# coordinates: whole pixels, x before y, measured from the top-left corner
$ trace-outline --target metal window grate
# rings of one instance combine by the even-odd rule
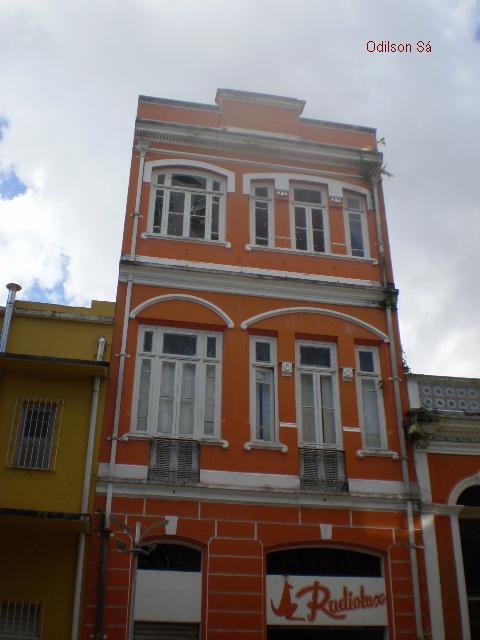
[[[16,401],[11,430],[10,441],[7,456],[7,466],[18,468],[22,468],[42,470],[50,470],[54,469],[63,405],[63,400],[54,400],[42,398],[19,397]]]
[[[12,602],[0,601],[0,640],[40,640],[42,623],[43,607],[41,604],[29,602]]]
[[[170,623],[158,622],[143,622],[135,621],[133,632],[133,640],[198,640],[199,636],[199,626],[196,624]]]
[[[151,448],[151,462],[149,472],[149,480],[161,481],[174,484],[195,483],[199,482],[199,446],[197,441],[185,439],[177,439],[154,439]]]
[[[331,448],[312,448],[304,447],[300,449],[300,472],[301,488],[334,491],[348,491],[348,483],[346,479],[345,462],[345,455],[343,450]]]

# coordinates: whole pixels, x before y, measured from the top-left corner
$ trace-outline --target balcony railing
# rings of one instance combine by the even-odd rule
[[[343,450],[331,448],[320,448],[302,447],[300,450],[300,478],[301,488],[323,491],[348,491],[348,483],[346,479],[345,462],[345,455]]]
[[[151,458],[149,470],[149,480],[151,480],[173,484],[193,484],[198,483],[200,479],[199,466],[199,443],[193,440],[183,439],[174,439],[160,438],[152,440],[151,449]]]

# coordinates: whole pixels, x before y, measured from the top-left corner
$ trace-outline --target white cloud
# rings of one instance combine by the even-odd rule
[[[0,0],[0,113],[11,125],[0,143],[0,169],[12,166],[29,189],[12,201],[0,201],[0,271],[3,281],[18,280],[27,288],[35,282],[48,289],[62,278],[63,254],[70,259],[65,289],[72,303],[86,303],[91,298],[114,298],[137,94],[143,94],[213,103],[216,88],[221,86],[288,95],[307,99],[306,116],[376,126],[387,141],[385,160],[395,177],[386,181],[385,188],[396,279],[399,286],[402,334],[411,367],[420,372],[480,376],[478,277],[479,196],[478,183],[480,124],[480,43],[473,38],[479,22],[478,2],[464,1],[401,3],[391,0],[345,0],[337,2],[302,0],[241,0],[111,1],[66,3],[59,0]],[[395,55],[365,52],[366,40],[415,42],[419,39],[432,42],[432,54]]]

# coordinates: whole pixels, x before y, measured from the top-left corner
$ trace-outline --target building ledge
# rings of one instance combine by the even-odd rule
[[[0,356],[0,370],[5,370],[25,372],[50,373],[57,375],[92,376],[107,377],[108,367],[109,363],[101,361],[63,358],[38,355],[24,354],[2,353]]]
[[[90,523],[90,514],[63,512],[57,512],[28,509],[6,508],[4,507],[0,509],[0,522],[6,529],[9,526],[15,527],[21,525],[28,526],[29,530],[44,529],[51,529],[75,532],[84,532],[88,531]]]

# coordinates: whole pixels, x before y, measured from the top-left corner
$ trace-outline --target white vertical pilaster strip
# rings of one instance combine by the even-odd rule
[[[462,631],[461,640],[471,640],[470,625],[466,587],[460,533],[458,519],[458,515],[450,516],[455,567],[457,582],[457,587],[461,617]]]
[[[424,544],[425,565],[427,581],[430,614],[432,638],[436,640],[444,640],[445,636],[441,589],[441,582],[439,573],[438,554],[435,527],[435,516],[432,514],[422,514],[421,516]]]

